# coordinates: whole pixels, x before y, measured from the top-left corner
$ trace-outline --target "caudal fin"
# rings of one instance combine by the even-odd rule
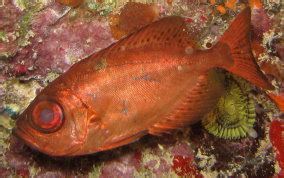
[[[250,8],[246,8],[240,13],[230,25],[228,29],[220,39],[220,43],[224,43],[228,45],[230,49],[230,53],[233,59],[234,64],[230,67],[227,68],[227,70],[247,80],[253,84],[264,89],[272,89],[274,88],[265,76],[261,71],[258,65],[255,60],[251,50],[250,38],[251,22],[251,13]]]

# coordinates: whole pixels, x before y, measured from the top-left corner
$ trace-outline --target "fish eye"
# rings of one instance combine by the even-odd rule
[[[41,101],[37,103],[33,109],[31,118],[32,124],[35,128],[41,131],[48,133],[54,132],[56,131],[62,126],[64,117],[63,115],[63,111],[60,105],[55,102],[51,101]]]

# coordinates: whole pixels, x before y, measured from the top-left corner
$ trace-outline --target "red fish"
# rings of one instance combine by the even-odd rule
[[[261,72],[254,59],[251,50],[249,32],[250,34],[250,9],[248,8],[238,15],[216,45],[208,50],[199,50],[194,36],[187,28],[183,18],[174,16],[164,18],[145,27],[101,51],[75,64],[64,74],[59,77],[44,89],[18,118],[14,132],[30,146],[46,154],[54,156],[67,156],[84,155],[111,149],[134,142],[146,134],[159,135],[198,121],[213,108],[224,90],[224,76],[222,71],[217,68],[222,68],[246,79],[256,86],[271,90],[272,86]]]

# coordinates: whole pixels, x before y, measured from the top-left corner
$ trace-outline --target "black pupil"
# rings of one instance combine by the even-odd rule
[[[47,124],[51,122],[53,120],[54,116],[54,112],[52,110],[48,109],[43,109],[40,114],[41,121]]]

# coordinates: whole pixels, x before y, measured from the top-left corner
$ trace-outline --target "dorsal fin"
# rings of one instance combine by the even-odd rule
[[[107,67],[127,64],[138,63],[149,63],[157,60],[161,61],[165,59],[156,58],[152,57],[151,59],[139,58],[136,57],[139,52],[141,57],[141,53],[144,54],[151,51],[155,51],[155,54],[167,52],[176,55],[183,55],[187,52],[187,48],[190,52],[192,48],[197,48],[197,44],[193,33],[189,32],[189,31],[183,18],[176,16],[170,16],[161,19],[146,26],[113,44],[107,48],[104,49],[80,61],[71,67],[70,72],[74,69],[79,70],[77,67],[81,68],[80,70],[85,71],[85,68],[90,68],[90,66],[95,66],[90,69],[98,71]]]
[[[161,19],[146,26],[136,32],[135,32],[111,46],[108,50],[108,52],[114,52],[134,49],[146,47],[154,48],[159,47],[165,46],[186,47],[191,46],[196,48],[196,43],[192,35],[189,33],[184,20],[182,17],[173,16],[169,16]]]

